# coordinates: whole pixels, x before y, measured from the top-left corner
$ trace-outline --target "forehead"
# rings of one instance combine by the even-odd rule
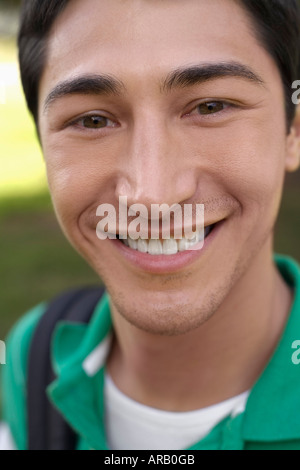
[[[41,90],[49,88],[58,82],[85,73],[99,73],[115,75],[134,89],[139,85],[157,82],[167,75],[170,70],[195,63],[236,61],[245,63],[265,78],[266,82],[279,73],[273,60],[256,39],[248,16],[236,0],[70,0],[66,8],[54,24],[49,38],[47,60],[41,82]]]

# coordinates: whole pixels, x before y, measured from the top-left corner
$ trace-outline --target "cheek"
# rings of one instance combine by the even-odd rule
[[[214,147],[208,146],[206,154],[210,163],[210,172],[213,180],[218,182],[225,190],[239,201],[244,210],[256,210],[260,213],[269,210],[273,212],[278,209],[281,196],[285,172],[284,168],[285,154],[285,126],[280,122],[267,124],[259,123],[248,125],[244,122],[233,126],[231,130],[219,129],[213,137]]]
[[[113,170],[112,166],[106,159],[102,158],[100,153],[92,146],[79,146],[72,142],[59,141],[55,143],[48,143],[45,147],[44,152],[49,186],[54,206],[58,217],[61,223],[67,228],[75,225],[83,212],[94,210],[94,215],[96,215],[96,207],[105,200],[107,203],[113,196]]]

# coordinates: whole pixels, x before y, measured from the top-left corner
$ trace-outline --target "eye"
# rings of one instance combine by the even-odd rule
[[[90,115],[92,116],[87,116],[83,117],[77,121],[77,125],[78,124],[82,127],[89,129],[99,129],[109,127],[114,127],[115,123],[109,119],[103,116],[97,115]]]
[[[205,102],[200,104],[196,107],[196,111],[201,115],[208,115],[217,113],[223,111],[227,106],[228,108],[228,104],[225,103],[220,101],[212,101],[208,102]]]
[[[118,127],[118,123],[112,120],[107,117],[100,114],[91,114],[83,116],[82,116],[74,120],[68,124],[66,125],[79,128],[82,130],[96,130],[110,128]]]

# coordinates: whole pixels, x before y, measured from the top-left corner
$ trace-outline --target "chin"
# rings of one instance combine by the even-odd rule
[[[178,295],[171,298],[173,294],[164,295],[161,293],[147,292],[146,295],[136,295],[136,299],[128,295],[128,291],[125,293],[113,289],[109,289],[114,320],[117,321],[119,316],[138,329],[154,335],[173,336],[183,335],[198,328],[209,320],[209,318],[217,311],[222,299],[215,296],[197,295],[193,302],[189,296],[183,297],[182,292]]]

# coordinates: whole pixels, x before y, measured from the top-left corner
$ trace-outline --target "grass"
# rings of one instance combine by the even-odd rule
[[[18,79],[16,77],[16,54],[14,42],[0,43],[0,56],[6,64],[6,72],[15,70],[9,79],[5,91],[5,103],[0,105],[0,140],[1,144],[0,165],[0,244],[1,248],[0,269],[1,288],[0,307],[0,340],[4,338],[14,322],[29,308],[71,286],[98,282],[97,277],[65,239],[56,221],[47,187],[44,162],[36,137],[34,126],[25,106],[25,102]],[[300,252],[299,237],[300,233],[299,214],[300,207],[299,188],[299,174],[288,178],[280,215],[277,225],[275,247],[277,252],[288,254],[300,260]],[[0,72],[4,70],[4,66],[0,63]]]
[[[295,258],[300,263],[300,246],[299,242],[300,238],[300,199],[299,188],[300,182],[299,173],[292,175],[288,175],[284,192],[281,208],[275,229],[275,251],[281,253],[289,255]]]

